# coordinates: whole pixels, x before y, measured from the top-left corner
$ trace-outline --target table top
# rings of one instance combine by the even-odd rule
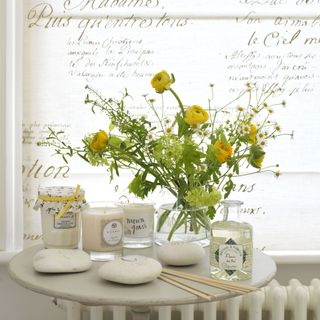
[[[93,262],[91,269],[85,272],[80,273],[58,274],[45,274],[36,272],[33,268],[32,259],[36,252],[43,248],[41,244],[24,250],[13,258],[9,264],[9,272],[13,280],[22,286],[33,291],[50,296],[73,301],[77,301],[83,304],[93,306],[104,305],[149,306],[174,305],[199,303],[208,301],[187,292],[162,281],[158,279],[148,283],[139,285],[126,285],[114,283],[104,280],[98,276],[98,269],[105,262]],[[266,284],[272,279],[276,272],[276,266],[273,260],[268,256],[257,250],[254,250],[252,279],[247,281],[240,281],[242,283],[260,287]],[[206,257],[196,265],[185,267],[169,267],[182,271],[209,277],[209,248],[206,248]],[[193,286],[207,292],[213,296],[212,301],[220,300],[240,295],[215,288],[191,282]],[[124,249],[124,255],[135,254],[147,256],[156,257],[157,246],[152,248],[140,249]],[[190,283],[186,279],[185,283]]]

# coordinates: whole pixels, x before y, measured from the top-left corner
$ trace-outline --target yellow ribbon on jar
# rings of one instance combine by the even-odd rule
[[[70,207],[73,200],[74,201],[81,201],[84,199],[84,195],[79,195],[80,189],[80,185],[77,185],[76,188],[75,192],[70,196],[56,196],[44,195],[40,195],[39,194],[38,199],[51,202],[65,202],[66,200],[66,203],[62,209],[60,211],[55,217],[55,221],[56,220],[60,219],[61,216],[65,214]]]

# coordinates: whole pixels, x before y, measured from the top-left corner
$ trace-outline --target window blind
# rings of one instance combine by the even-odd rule
[[[255,247],[271,250],[320,250],[317,234],[319,222],[320,201],[316,191],[320,173],[319,168],[320,154],[318,144],[320,129],[318,125],[320,115],[317,103],[319,99],[319,52],[320,4],[316,1],[252,0],[206,1],[127,0],[73,0],[59,1],[49,0],[41,2],[30,0],[24,2],[24,98],[23,121],[23,173],[25,232],[25,245],[39,241],[41,232],[40,217],[33,209],[38,186],[82,184],[89,200],[101,200],[117,197],[127,193],[126,187],[130,176],[126,172],[110,184],[106,168],[93,168],[78,159],[71,159],[67,165],[58,157],[52,157],[53,150],[37,146],[36,142],[42,140],[48,133],[47,126],[65,131],[65,137],[74,145],[81,145],[81,138],[87,133],[108,128],[107,120],[100,115],[95,115],[83,104],[86,94],[85,85],[89,84],[107,97],[119,95],[126,88],[133,97],[130,112],[147,116],[148,110],[143,98],[144,93],[151,98],[162,99],[151,90],[150,81],[153,74],[164,69],[175,74],[177,81],[175,87],[186,105],[198,104],[206,107],[210,92],[209,84],[214,84],[214,102],[217,107],[230,101],[244,88],[247,82],[263,85],[276,85],[279,89],[276,101],[285,100],[286,107],[274,109],[274,116],[281,125],[283,132],[294,132],[294,140],[284,135],[266,147],[265,165],[280,163],[281,176],[277,180],[271,172],[237,178],[232,198],[244,200],[243,217],[255,226]],[[164,96],[168,113],[175,111],[173,101]]]

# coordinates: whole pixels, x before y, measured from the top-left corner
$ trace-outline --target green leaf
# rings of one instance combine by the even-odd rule
[[[169,210],[167,210],[163,212],[159,217],[157,221],[157,232],[161,232],[160,231],[163,225],[167,219],[170,214],[171,211]]]
[[[226,147],[228,143],[227,139],[224,133],[222,131],[220,134],[220,139],[224,147]]]
[[[110,179],[111,182],[114,178],[114,171],[118,177],[119,175],[118,166],[116,162],[115,161],[113,162],[109,165]]]
[[[206,215],[201,209],[200,211],[196,213],[196,218],[199,224],[208,231],[209,231],[211,226],[210,225],[210,221],[208,217],[209,208],[213,208],[211,207],[209,207],[207,213],[206,211]]]
[[[191,213],[191,226],[192,228],[195,233],[195,234],[199,234],[200,229],[200,225],[198,224],[197,217],[195,212]]]
[[[195,169],[195,165],[198,166],[201,164],[201,158],[205,155],[199,151],[198,151],[196,146],[193,143],[186,141],[183,146],[183,160],[187,173],[192,173]]]
[[[154,182],[147,181],[146,179],[148,171],[144,171],[142,174],[139,172],[135,175],[134,179],[131,181],[128,187],[129,188],[129,192],[132,193],[138,197],[143,199],[147,196],[149,192],[154,190],[155,189],[154,184]]]
[[[143,198],[142,183],[140,174],[138,173],[130,183],[128,187],[130,193],[132,193],[141,198]]]
[[[213,161],[214,158],[215,160],[217,153],[217,151],[213,144],[210,144],[207,149],[207,156],[208,160]]]
[[[236,162],[234,164],[234,172],[237,174],[239,174],[239,164],[240,163]]]
[[[109,131],[111,132],[115,127],[116,129],[116,126],[112,121],[109,126]]]
[[[115,136],[111,136],[108,143],[113,147],[120,149],[121,145],[124,142],[121,139]]]
[[[216,213],[216,211],[215,207],[212,207],[212,206],[208,208],[207,214],[211,220],[212,219],[213,219]]]
[[[185,212],[182,210],[177,217],[175,222],[172,227],[168,236],[168,240],[170,241],[175,231],[181,227],[185,222],[186,218]]]
[[[188,125],[185,121],[183,117],[178,113],[176,115],[176,120],[178,124],[178,136],[179,138],[183,136],[188,130],[189,126]]]
[[[224,197],[224,199],[228,198],[228,197],[233,189],[234,185],[233,181],[230,178],[225,185],[224,188],[225,192]]]

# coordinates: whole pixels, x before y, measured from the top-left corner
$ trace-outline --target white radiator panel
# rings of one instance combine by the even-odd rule
[[[213,302],[195,305],[187,305],[171,307],[167,306],[153,308],[153,315],[152,320],[173,320],[173,313],[178,312],[180,320],[320,320],[320,279],[313,279],[309,286],[305,286],[295,279],[290,279],[288,286],[281,286],[276,280],[272,280],[269,285],[256,292],[218,302]],[[81,306],[82,311],[89,311],[91,320],[128,320],[132,318],[128,314],[128,308],[122,307],[91,307]],[[78,304],[60,300],[56,304],[67,311],[67,320],[81,320],[80,312]],[[109,310],[108,315],[105,311]]]

